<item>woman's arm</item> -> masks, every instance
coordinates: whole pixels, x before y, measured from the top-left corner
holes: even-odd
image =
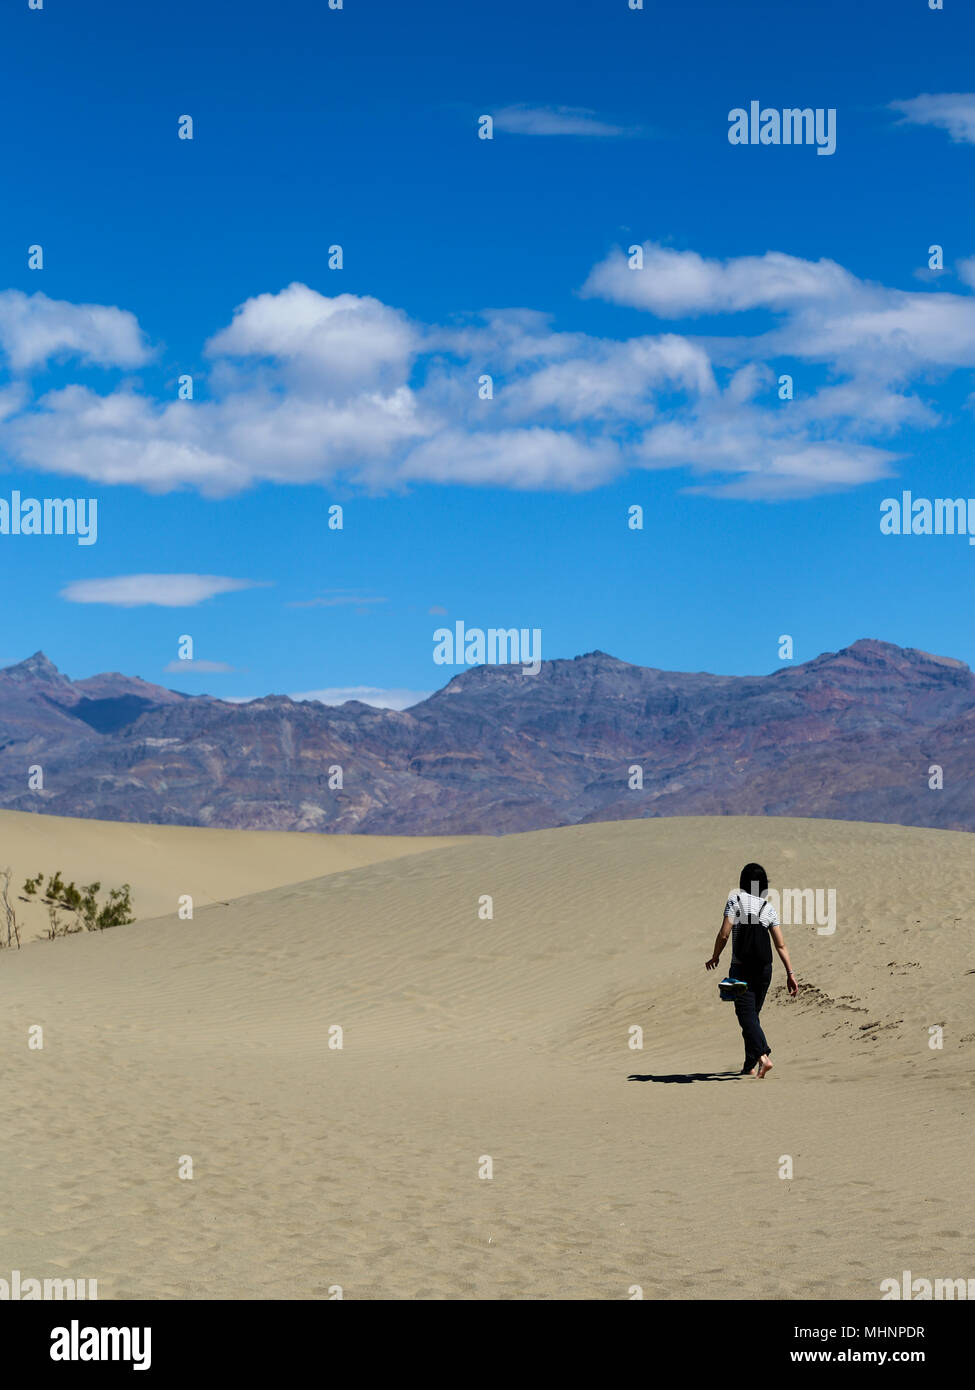
[[[789,955],[780,926],[776,924],[770,927],[770,933],[777,952],[787,972],[787,986],[789,994],[795,996],[798,991],[798,985],[792,969]]]
[[[719,958],[732,931],[733,923],[731,917],[725,916],[715,940],[713,955],[706,963],[706,970],[717,968]]]

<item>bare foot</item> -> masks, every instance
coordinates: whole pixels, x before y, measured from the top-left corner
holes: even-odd
[[[758,1079],[763,1079],[772,1068],[773,1065],[767,1055],[763,1055],[760,1059],[757,1073]]]
[[[741,1074],[750,1076],[754,1077],[756,1074],[756,1070],[754,1066],[750,1069],[743,1069]]]

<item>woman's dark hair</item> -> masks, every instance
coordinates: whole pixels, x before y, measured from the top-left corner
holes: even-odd
[[[757,896],[764,894],[768,888],[768,875],[762,866],[756,863],[747,863],[741,871],[739,882],[739,889]]]

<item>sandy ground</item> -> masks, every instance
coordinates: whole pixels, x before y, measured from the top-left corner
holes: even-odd
[[[974,972],[970,919],[975,873],[971,835],[817,820],[693,818],[589,826],[475,841],[337,870],[340,857],[377,843],[295,837],[333,856],[329,874],[201,910],[190,923],[170,917],[0,953],[5,1201],[0,1209],[0,1276],[97,1278],[100,1298],[325,1298],[337,1287],[354,1299],[626,1299],[637,1285],[645,1298],[878,1298],[885,1277],[972,1277]],[[829,936],[806,924],[784,930],[802,988],[790,1002],[779,963],[763,1018],[777,1065],[766,1081],[737,1076],[743,1053],[735,1016],[704,969],[727,893],[745,859],[764,862],[774,886],[836,888],[837,930]],[[126,877],[135,833],[162,836],[162,830],[102,825],[98,846]],[[223,866],[240,876],[211,884],[214,895],[248,883],[254,835],[232,833]],[[480,896],[493,896],[493,921],[478,918]],[[43,1026],[43,1050],[27,1047],[31,1026]],[[184,831],[189,854],[210,832]],[[933,1026],[944,1028],[943,1049],[928,1046]],[[632,1027],[644,1029],[642,1051],[629,1046]]]

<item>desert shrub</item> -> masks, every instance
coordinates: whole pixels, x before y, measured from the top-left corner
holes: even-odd
[[[15,910],[10,900],[10,882],[12,875],[10,866],[0,869],[0,948],[16,946],[19,950],[20,944],[20,934]]]
[[[23,902],[40,901],[48,911],[49,926],[45,936],[49,940],[83,931],[96,931],[133,922],[130,884],[124,884],[118,889],[110,889],[103,903],[98,902],[101,884],[96,882],[78,887],[73,882],[65,883],[59,870],[48,876],[46,886],[43,873],[25,881]]]

